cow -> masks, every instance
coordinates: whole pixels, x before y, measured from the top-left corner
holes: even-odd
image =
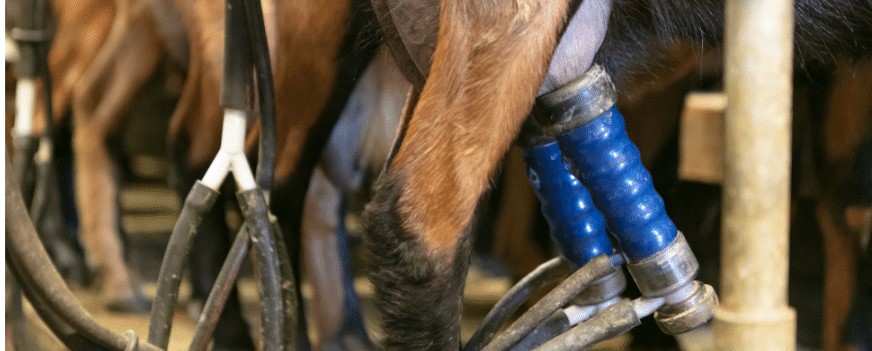
[[[489,186],[490,178],[530,111],[537,95],[545,94],[582,75],[593,62],[598,62],[614,77],[619,93],[632,88],[621,84],[628,74],[642,69],[664,44],[674,40],[685,40],[699,47],[720,45],[723,34],[723,2],[710,0],[689,4],[678,1],[583,1],[572,16],[572,2],[517,1],[472,3],[448,0],[411,5],[403,1],[385,1],[378,19],[401,67],[412,68],[408,76],[416,85],[406,110],[399,139],[386,169],[376,184],[374,200],[368,205],[365,218],[366,240],[373,262],[372,278],[385,332],[383,343],[386,348],[447,349],[458,348],[463,277],[468,264],[472,218],[481,195]],[[840,56],[856,59],[868,56],[872,47],[870,8],[864,1],[839,2],[803,0],[796,2],[796,60],[800,69],[813,63],[834,64],[833,57]],[[435,38],[435,44],[421,44],[421,39]],[[434,33],[427,23],[438,23],[438,31]],[[433,57],[430,63],[415,59]]]

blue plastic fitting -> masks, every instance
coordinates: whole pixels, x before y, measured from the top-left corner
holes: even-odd
[[[602,254],[612,255],[613,248],[607,234],[605,220],[600,212],[594,206],[589,192],[567,168],[568,164],[564,160],[557,142],[553,141],[547,143],[525,147],[524,158],[528,166],[528,177],[542,205],[542,211],[551,229],[552,238],[557,242],[564,256],[578,268],[587,263],[595,257]]]
[[[595,204],[602,211],[609,230],[616,237],[619,247],[627,259],[627,267],[643,296],[663,298],[665,303],[655,314],[655,319],[663,331],[669,334],[679,334],[695,328],[710,319],[718,303],[717,296],[711,287],[695,281],[699,265],[688,244],[666,213],[663,200],[654,188],[651,175],[641,162],[639,151],[626,134],[624,118],[615,107],[617,95],[611,79],[602,67],[594,65],[584,75],[553,92],[538,98],[535,113],[544,133],[555,137],[563,154],[573,165],[577,177],[590,191]]]
[[[677,236],[677,229],[666,213],[663,200],[654,188],[651,176],[642,163],[638,148],[628,139],[623,118],[613,105],[609,110],[582,126],[557,136],[561,149],[577,168],[578,175],[582,182],[590,187],[594,199],[598,207],[603,210],[609,228],[618,240],[620,246],[631,262],[642,260],[664,249],[674,241]]]

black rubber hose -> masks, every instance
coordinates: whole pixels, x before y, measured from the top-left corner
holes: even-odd
[[[197,180],[188,194],[165,251],[157,283],[156,296],[150,315],[148,342],[165,349],[168,344],[170,331],[172,327],[173,311],[178,298],[179,286],[191,247],[192,242],[201,221],[206,216],[220,194]]]
[[[232,290],[245,259],[249,248],[249,234],[247,230],[247,226],[243,225],[237,234],[213,286],[213,288],[208,297],[201,312],[189,350],[194,351],[206,350],[209,344],[218,321],[220,317],[226,302]]]
[[[12,275],[17,283],[21,283],[19,293],[24,292],[38,316],[54,335],[67,347],[72,350],[93,350],[97,351],[106,350],[111,350],[104,346],[87,339],[83,335],[72,328],[66,323],[56,314],[47,307],[48,304],[37,297],[40,295],[45,295],[36,291],[37,287],[27,280],[27,277],[18,272],[14,260],[7,254],[8,273]],[[21,351],[30,350],[31,339],[21,340],[17,340],[17,334],[14,343],[15,351]]]
[[[540,265],[520,280],[496,303],[483,320],[480,326],[467,343],[464,351],[477,351],[482,349],[493,337],[499,329],[527,300],[532,292],[546,285],[557,281],[568,275],[571,271],[568,261],[561,257],[556,257]]]
[[[81,334],[84,338],[114,350],[123,350],[127,343],[124,337],[114,333],[96,323],[78,302],[53,266],[35,231],[33,224],[30,220],[20,192],[11,172],[12,168],[7,156],[6,161],[6,198],[5,203],[7,256],[18,276],[22,278],[22,287],[33,287],[34,289],[25,288],[25,292],[33,295],[28,297],[56,315],[58,320],[62,321]],[[149,351],[161,350],[150,344],[140,342],[140,350]]]
[[[205,350],[208,346],[218,320],[247,254],[250,245],[247,225],[242,225],[230,249],[229,254],[216,279],[215,286],[209,296],[199,317],[198,323],[190,346],[189,351],[196,351]],[[288,279],[292,283],[282,285],[282,296],[284,303],[285,320],[295,324],[296,310],[296,294],[294,290],[293,275],[287,255],[279,256],[280,268],[283,279]],[[271,233],[276,243],[276,252],[286,251],[278,224],[274,220],[270,220]],[[285,333],[284,341],[285,349],[289,350],[294,349],[293,333]]]
[[[615,271],[610,259],[605,255],[600,255],[576,271],[540,300],[524,314],[513,323],[502,333],[497,336],[493,342],[484,347],[484,351],[502,351],[507,350],[513,346],[559,308],[565,305],[574,297],[586,289],[594,282]]]
[[[32,37],[36,32],[36,28],[34,22],[38,4],[34,1],[20,1],[18,5],[20,11],[15,17],[16,22],[11,32],[11,37],[18,42],[19,56],[19,60],[15,63],[16,74],[19,79],[31,79],[36,77],[37,71],[37,59],[36,48],[37,38]]]
[[[19,283],[20,279],[17,280],[7,281],[6,290],[6,310],[7,320],[11,325],[13,344],[16,351],[29,351],[30,349],[26,340],[30,340],[26,324],[25,315],[23,309],[23,305],[22,288]],[[8,266],[7,271],[11,275],[12,268]]]
[[[322,152],[337,121],[357,81],[377,51],[380,43],[376,27],[372,25],[374,18],[369,0],[354,0],[352,7],[352,18],[338,53],[338,68],[328,102],[306,134],[297,163],[284,187],[284,196],[272,200],[273,208],[282,210],[285,215],[280,218],[281,226],[286,231],[285,242],[288,248],[294,274],[299,283],[300,263],[300,245],[303,205],[314,168],[321,158]],[[298,350],[308,349],[308,345],[299,344],[307,342],[302,297],[297,288],[298,316]]]
[[[24,351],[28,351],[24,341],[29,339],[26,323],[24,318],[22,294],[22,287],[12,280],[8,287],[9,296],[7,297],[9,318],[12,328],[14,343],[17,349]],[[32,136],[26,135],[15,135],[12,140],[14,147],[14,164],[11,170],[14,178],[17,184],[25,184],[26,178],[33,165],[33,157],[36,151],[38,139]],[[38,188],[32,187],[27,187],[33,189],[32,193],[38,192]],[[10,168],[7,164],[7,177],[9,177]],[[28,194],[27,198],[31,198],[34,194]]]
[[[282,280],[280,264],[276,250],[277,245],[274,240],[270,223],[268,217],[268,208],[263,194],[258,188],[237,193],[238,201],[251,237],[253,250],[255,254],[255,270],[259,284],[261,320],[260,337],[261,350],[271,351],[276,350],[284,350],[284,342],[287,336],[283,333],[291,333],[290,338],[296,341],[296,325],[285,326],[285,319],[284,308],[292,306],[284,306],[284,298],[282,292]]]
[[[539,325],[529,334],[523,338],[520,342],[510,349],[513,351],[523,351],[532,350],[537,347],[568,330],[572,327],[567,316],[562,310],[558,310]]]
[[[33,183],[27,181],[27,175],[32,171],[33,165],[33,159],[38,147],[38,138],[27,135],[15,135],[12,137],[13,149],[13,176],[17,184],[21,187],[23,195],[26,200],[25,203],[29,206],[30,202],[29,200],[32,195],[32,186],[26,186]]]
[[[583,350],[598,342],[624,333],[641,324],[640,320],[634,311],[632,302],[629,300],[624,300],[607,308],[590,319],[577,325],[567,332],[548,342],[540,347],[535,349],[537,351],[550,351]]]
[[[282,281],[281,285],[283,302],[285,307],[283,311],[285,320],[285,325],[292,329],[288,330],[300,330],[298,311],[300,311],[297,300],[297,289],[296,280],[281,230],[275,217],[270,216],[270,225],[271,233],[276,244]],[[308,345],[308,339],[304,340],[300,338],[308,336],[301,336],[296,333],[284,333],[285,336],[283,341],[286,350],[300,350],[305,349]]]
[[[50,46],[50,41],[47,39],[38,43],[35,48],[35,54],[36,74],[41,78],[43,91],[42,98],[44,109],[44,117],[45,121],[43,133],[43,138],[48,138],[48,140],[53,140],[54,134],[54,128],[52,88],[52,83],[51,76],[48,64],[48,53]],[[35,0],[34,28],[47,34],[48,30],[47,18],[48,12],[45,0]]]
[[[244,111],[248,111],[251,94],[251,85],[252,63],[251,50],[248,40],[248,30],[242,0],[225,0],[225,7],[224,75],[221,90],[221,103],[222,107]]]
[[[244,0],[244,4],[252,55],[256,80],[260,113],[260,137],[258,159],[256,174],[256,180],[261,189],[268,193],[271,189],[275,170],[276,146],[276,124],[275,97],[271,63],[263,16],[260,1],[256,0]]]
[[[254,66],[260,113],[260,128],[259,157],[256,172],[256,181],[267,197],[271,190],[275,169],[276,147],[276,118],[274,85],[270,55],[260,0],[243,0]],[[270,217],[270,231],[274,241],[282,280],[287,279],[287,283],[281,284],[284,309],[284,324],[291,330],[296,330],[299,325],[297,313],[297,287],[287,247],[277,223],[274,218]],[[300,349],[294,345],[306,336],[293,333],[284,333],[283,345],[287,349]],[[308,343],[302,343],[297,345],[308,345]]]

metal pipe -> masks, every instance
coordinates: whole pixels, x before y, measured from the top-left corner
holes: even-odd
[[[6,309],[7,321],[11,326],[13,347],[17,351],[29,351],[30,349],[26,340],[29,340],[28,332],[23,307],[23,301],[22,288],[18,282],[14,280],[7,280],[6,291],[9,295],[6,295]],[[7,267],[7,273],[11,274],[11,267]]]
[[[557,257],[543,263],[516,283],[494,306],[484,318],[479,328],[470,339],[464,349],[466,351],[479,351],[491,340],[498,330],[515,312],[527,299],[531,293],[543,286],[557,281],[570,273],[569,263],[563,257]]]
[[[752,0],[734,0],[726,3],[725,62],[725,83],[728,100],[725,128],[725,168],[721,279],[722,305],[716,310],[714,327],[717,349],[722,350],[791,350],[795,348],[795,311],[787,305],[791,120],[791,103],[793,48],[793,0],[758,1]]]

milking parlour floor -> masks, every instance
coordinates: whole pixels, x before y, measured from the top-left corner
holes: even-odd
[[[129,260],[143,283],[143,291],[150,298],[154,298],[155,282],[164,250],[178,210],[178,201],[175,194],[165,187],[147,182],[124,186],[121,193],[122,223],[131,246]],[[490,308],[510,286],[510,279],[490,276],[474,266],[469,274],[464,299],[464,317],[462,323],[462,337],[464,341],[470,337]],[[94,318],[109,329],[121,334],[131,328],[143,339],[147,337],[148,314],[128,314],[114,313],[103,308],[95,287],[85,288],[73,288],[74,293]],[[187,302],[191,292],[187,283],[183,283],[180,291],[179,304],[175,312],[173,329],[169,350],[186,350],[194,332],[195,324],[187,311]],[[373,305],[373,288],[360,270],[355,270],[355,288],[360,298],[366,325],[371,335],[377,339],[380,333],[376,326],[376,312]],[[35,317],[33,310],[28,305],[27,310],[30,334],[37,350],[65,350],[62,346]],[[249,268],[245,266],[239,284],[244,311],[249,321],[256,321],[257,289]],[[684,350],[710,350],[710,331],[703,330],[683,337],[680,341]],[[626,350],[631,337],[621,336],[597,345],[593,350]],[[302,291],[305,299],[310,300],[313,292],[308,284],[303,284]],[[352,239],[352,250],[356,256],[360,254],[359,240]],[[352,260],[359,263],[359,256]]]
[[[129,247],[129,262],[142,281],[144,293],[153,299],[161,259],[180,208],[180,202],[174,191],[168,187],[169,164],[166,159],[166,127],[179,87],[158,78],[148,83],[142,97],[134,103],[122,144],[128,163],[122,170],[127,178],[119,196],[122,209],[121,225],[127,235]],[[477,266],[474,259],[466,284],[461,335],[464,342],[471,336],[491,307],[510,286],[509,278],[496,277]],[[148,314],[118,314],[104,309],[95,287],[73,289],[74,293],[85,308],[102,325],[119,334],[132,328],[141,339],[147,338]],[[351,216],[347,224],[351,233],[352,262],[355,267],[355,288],[360,298],[366,326],[372,338],[379,339],[380,333],[376,326],[377,315],[372,302],[374,292],[362,269],[359,239],[353,235],[359,232],[359,226]],[[186,310],[190,288],[183,282],[180,293],[179,304],[176,310],[169,350],[186,350],[194,331],[195,323]],[[32,350],[61,350],[65,349],[37,318],[30,307],[26,306]],[[244,311],[249,321],[256,321],[257,297],[256,286],[251,277],[250,268],[244,267],[239,286]],[[708,350],[712,349],[710,328],[701,328],[678,339],[682,349],[687,351]],[[593,350],[607,351],[628,349],[630,336],[620,336],[595,346]],[[312,297],[312,289],[305,283],[301,289],[306,300]],[[231,216],[230,221],[240,220]],[[10,339],[7,332],[7,347]]]

